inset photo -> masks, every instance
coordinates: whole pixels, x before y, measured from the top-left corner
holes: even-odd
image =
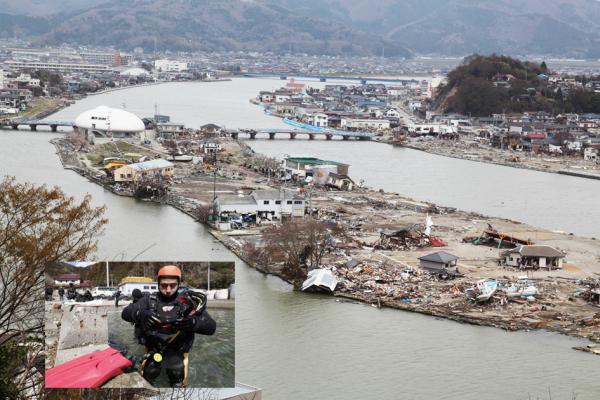
[[[55,263],[46,267],[46,365],[45,388],[143,388],[147,389],[169,387],[219,388],[235,386],[235,277],[234,262],[69,262]]]

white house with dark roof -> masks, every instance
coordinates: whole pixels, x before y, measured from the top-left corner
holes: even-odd
[[[228,221],[233,215],[240,216],[244,219],[248,218],[256,220],[257,223],[282,221],[281,220],[287,218],[303,218],[305,210],[305,199],[290,191],[269,189],[267,190],[256,190],[247,195],[219,195],[215,200],[216,211],[220,221]]]
[[[518,267],[522,269],[527,269],[531,268],[536,269],[540,268],[557,269],[562,268],[562,260],[566,255],[562,252],[550,246],[542,245],[521,245],[521,246],[501,252],[501,260],[505,265]]]

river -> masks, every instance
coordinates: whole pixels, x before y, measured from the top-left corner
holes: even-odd
[[[599,367],[597,357],[571,350],[572,346],[580,344],[579,340],[545,332],[525,332],[509,333],[497,329],[460,324],[417,314],[340,302],[333,298],[294,292],[289,285],[274,277],[262,275],[243,263],[210,236],[203,226],[176,210],[116,196],[61,167],[53,147],[48,142],[56,133],[0,131],[0,156],[3,174],[17,175],[18,179],[61,186],[67,193],[79,196],[86,192],[92,195],[95,204],[107,204],[110,221],[105,235],[100,238],[98,259],[129,259],[143,251],[137,260],[236,260],[236,381],[262,387],[265,399],[437,399],[572,399],[597,399],[600,394],[600,383],[593,372]],[[101,104],[120,106],[125,102],[128,109],[142,116],[152,115],[156,101],[162,114],[170,114],[175,121],[182,121],[193,127],[210,121],[232,127],[276,127],[279,122],[263,114],[246,100],[259,90],[275,88],[281,84],[278,80],[239,79],[232,82],[212,83],[168,84],[113,92],[87,98],[54,116],[59,119],[73,117],[80,111]],[[405,174],[406,185],[421,185],[422,176]],[[349,144],[388,151],[386,146],[361,142]],[[475,196],[482,197],[482,193],[473,194],[474,184],[464,178],[463,187]],[[594,208],[593,191],[578,195],[590,197],[588,211]],[[520,180],[522,170],[511,170],[511,181]],[[291,143],[282,141],[273,144],[265,141],[266,145],[281,144],[283,152]],[[318,141],[313,146],[316,153],[327,143]],[[554,195],[567,189],[561,186],[548,191]],[[355,162],[351,173],[357,174],[361,163]],[[215,101],[228,109],[218,112]],[[305,142],[296,141],[294,151]],[[433,198],[438,204],[446,204],[440,198]],[[486,164],[476,164],[481,169],[488,168]],[[580,217],[578,221],[582,226],[587,223]],[[127,245],[123,245],[122,237],[127,237]],[[193,102],[184,106],[182,99]],[[344,142],[330,142],[343,147]],[[463,162],[440,157],[449,162]],[[188,111],[179,110],[172,102]],[[414,152],[426,158],[426,153]],[[559,224],[558,229],[569,229]]]

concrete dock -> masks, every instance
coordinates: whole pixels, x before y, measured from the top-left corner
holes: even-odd
[[[108,310],[114,306],[114,302],[108,301],[101,305],[93,306],[86,306],[85,304],[65,305],[58,302],[46,302],[46,345],[49,356],[45,368],[50,368],[92,352],[104,350],[109,347],[108,338]],[[137,388],[154,389],[151,385],[136,372],[122,374],[106,383],[103,387],[110,388]]]

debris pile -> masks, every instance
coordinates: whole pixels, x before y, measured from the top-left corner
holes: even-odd
[[[594,279],[590,278],[588,279],[577,281],[580,287],[576,289],[576,294],[585,300],[593,304],[600,306],[600,279]]]
[[[427,235],[424,230],[424,226],[420,224],[412,224],[397,230],[384,230],[380,232],[380,238],[374,247],[374,249],[381,250],[414,250],[415,248],[419,248],[433,246],[437,247],[446,245],[446,243],[435,237]]]

